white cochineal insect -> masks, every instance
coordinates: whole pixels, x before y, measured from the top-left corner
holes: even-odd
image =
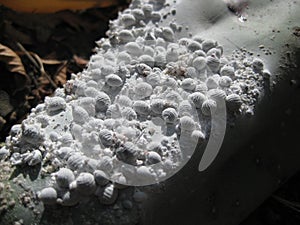
[[[178,118],[178,114],[176,110],[173,108],[169,108],[165,109],[162,113],[162,117],[166,123],[172,123],[176,122],[177,118]]]
[[[240,96],[236,94],[231,94],[226,97],[226,104],[229,110],[236,111],[238,111],[240,108],[242,104],[242,101]]]
[[[69,185],[75,180],[75,176],[72,170],[71,170],[67,168],[61,168],[59,171],[54,174],[55,179],[58,186],[62,188],[69,188]]]
[[[49,113],[53,113],[58,111],[63,110],[66,108],[66,102],[64,98],[60,97],[55,97],[49,98],[51,97],[46,97],[45,100],[45,105],[46,109]]]
[[[210,99],[208,99],[204,101],[201,108],[202,113],[206,116],[212,116],[210,115],[214,113],[215,111],[216,113],[217,108],[217,104],[214,100]]]
[[[39,198],[44,204],[48,205],[52,205],[56,203],[57,197],[57,192],[54,188],[50,187],[48,187],[41,190],[41,191],[37,193],[38,200]]]
[[[190,94],[188,98],[189,98],[189,99],[194,105],[196,109],[201,108],[203,103],[207,98],[203,93],[199,92],[195,92],[191,94]]]
[[[149,104],[145,101],[142,101],[138,100],[140,101],[135,101],[133,105],[133,108],[137,114],[142,115],[149,115],[151,111],[150,108]]]
[[[93,195],[96,189],[96,185],[94,177],[92,174],[83,172],[85,173],[80,173],[76,180],[71,183],[69,187],[71,191],[72,190],[75,190],[79,192],[83,195]]]
[[[111,100],[109,96],[105,93],[103,92],[99,92],[99,94],[95,99],[96,103],[95,104],[96,112],[105,112],[110,104],[111,104]]]

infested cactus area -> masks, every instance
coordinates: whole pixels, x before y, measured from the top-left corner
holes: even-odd
[[[101,39],[98,43],[97,53],[91,57],[88,67],[83,71],[73,76],[63,89],[58,89],[53,97],[46,98],[44,103],[37,106],[22,124],[14,126],[1,151],[1,157],[18,168],[37,172],[34,181],[40,184],[31,188],[21,186],[30,196],[29,204],[36,220],[43,220],[43,214],[59,211],[70,214],[65,217],[74,220],[76,212],[81,212],[82,216],[78,221],[87,221],[91,224],[136,224],[140,215],[140,207],[147,199],[147,194],[160,189],[164,184],[160,183],[173,175],[186,164],[199,144],[205,144],[209,138],[212,117],[220,107],[220,102],[225,102],[229,119],[233,123],[237,117],[253,116],[258,99],[263,96],[267,80],[263,74],[270,74],[261,59],[253,56],[250,51],[239,49],[232,55],[224,55],[222,43],[185,34],[182,23],[174,20],[161,25],[165,15],[176,14],[176,3],[168,4],[164,1],[142,1],[134,0],[128,9],[121,13],[118,19],[111,22],[107,39]],[[14,178],[17,184],[24,182],[19,178]]]

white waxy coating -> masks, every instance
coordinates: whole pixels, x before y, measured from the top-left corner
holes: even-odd
[[[142,54],[142,50],[140,46],[135,42],[130,42],[126,44],[125,47],[126,51],[131,55],[134,56],[138,56]]]
[[[219,82],[219,86],[222,87],[227,88],[231,86],[232,80],[229,76],[222,76],[221,78],[220,76]]]
[[[169,62],[176,62],[178,59],[179,55],[178,51],[174,48],[168,48],[167,52],[166,53],[166,61]]]
[[[23,160],[26,161],[29,166],[34,166],[41,163],[43,158],[42,155],[42,154],[39,150],[35,150],[33,151]]]
[[[119,105],[117,104],[113,104],[109,106],[106,112],[106,116],[109,118],[111,118],[115,119],[120,118],[121,114],[121,110]]]
[[[28,125],[24,123],[22,125],[22,136],[23,140],[24,140],[28,143],[35,145],[42,143],[44,140],[44,135],[41,130],[37,125]]]
[[[79,192],[84,195],[90,195],[94,194],[95,189],[96,191],[96,186],[95,182],[94,177],[92,174],[83,172],[85,173],[80,173],[79,175],[74,182],[70,184],[70,188],[71,190],[75,189]]]
[[[144,4],[142,7],[143,13],[144,11],[145,16],[148,16],[146,17],[150,16],[153,11],[153,6],[150,4]]]
[[[195,92],[191,94],[190,93],[189,97],[188,97],[191,102],[195,105],[195,108],[201,108],[203,103],[207,98],[203,93],[199,92]]]
[[[57,199],[57,193],[55,189],[51,187],[47,187],[49,188],[45,188],[39,192],[38,193],[37,195],[40,200],[45,204],[50,205],[55,204]]]
[[[108,184],[103,190],[100,194],[99,198],[100,202],[101,203],[105,205],[110,205],[114,203],[117,199],[118,195],[118,189],[115,188],[113,184]]]
[[[153,89],[151,85],[145,82],[140,82],[142,83],[139,83],[135,86],[134,91],[138,98],[139,97],[141,99],[148,97],[152,94]]]
[[[207,56],[211,56],[216,57],[219,59],[221,58],[222,54],[222,50],[218,48],[214,48],[210,49],[207,53]]]
[[[107,84],[112,87],[117,87],[122,86],[123,82],[123,81],[118,75],[114,74],[111,74],[105,77],[105,79]]]
[[[199,71],[200,71],[206,68],[206,58],[199,56],[200,57],[196,57],[193,61],[193,66]]]
[[[64,188],[68,188],[71,182],[72,182],[76,179],[75,178],[73,171],[67,168],[61,168],[55,175],[56,183],[57,183],[59,187]]]
[[[174,39],[174,33],[170,27],[164,27],[162,30],[162,34],[163,38],[167,41],[173,41]]]
[[[177,120],[178,116],[177,111],[173,108],[169,108],[165,109],[162,113],[162,117],[165,121],[167,123],[173,123]]]
[[[128,97],[125,95],[118,95],[117,97],[116,95],[115,103],[119,104],[120,106],[127,107],[131,107],[132,105],[132,100]]]
[[[82,107],[78,106],[74,107],[72,107],[72,112],[73,120],[75,123],[82,124],[86,122],[89,117],[89,115],[87,111]]]
[[[206,85],[208,89],[213,89],[218,88],[219,84],[218,86],[218,79],[217,79],[214,77],[209,77],[206,81]]]
[[[222,76],[226,76],[232,78],[234,77],[235,71],[233,67],[228,65],[223,66],[220,70],[220,75]]]
[[[60,110],[64,110],[66,107],[66,102],[64,98],[60,97],[45,97],[45,106],[48,112],[50,113],[55,112]]]
[[[162,112],[165,108],[165,101],[162,99],[153,99],[152,101],[151,99],[150,107],[152,112],[156,114],[161,114]]]
[[[131,164],[129,163],[134,163],[137,158],[137,156],[138,150],[135,144],[131,142],[127,142],[122,145],[116,150],[116,155],[118,159],[122,161]]]
[[[154,58],[149,55],[146,54],[139,57],[140,62],[145,64],[151,67],[153,67],[155,62],[153,61],[155,61]]]
[[[179,105],[178,112],[179,116],[181,116],[192,115],[193,113],[193,108],[189,101],[187,100],[182,101]]]
[[[191,41],[188,45],[189,46],[187,46],[190,51],[193,52],[198,51],[196,50],[201,50],[201,44],[199,42],[195,41]]]
[[[220,61],[218,57],[212,56],[208,56],[206,59],[207,65],[211,72],[214,73],[218,72],[220,64]]]
[[[101,170],[95,170],[93,174],[94,176],[95,181],[98,185],[102,186],[108,184],[109,182],[108,178],[107,180],[107,175]]]
[[[152,22],[155,23],[162,21],[161,20],[161,13],[157,12],[152,12],[151,17]]]
[[[149,114],[151,110],[150,111],[150,107],[148,103],[144,101],[135,101],[133,105],[133,108],[137,114],[143,115],[147,115]]]
[[[20,132],[13,137],[12,142],[21,140],[35,148],[45,140],[46,158],[54,158],[51,165],[56,169],[67,167],[76,174],[84,172],[89,172],[94,175],[95,182],[98,186],[98,193],[105,193],[107,198],[112,204],[113,189],[122,187],[116,184],[112,186],[100,171],[105,171],[108,176],[119,177],[121,183],[126,183],[127,179],[130,172],[123,168],[121,172],[114,170],[114,163],[118,159],[137,165],[142,165],[137,172],[147,178],[154,180],[165,176],[165,170],[155,170],[149,169],[149,165],[161,162],[170,170],[175,169],[180,164],[180,160],[170,159],[170,155],[184,153],[184,148],[179,150],[176,142],[164,137],[164,129],[160,129],[162,141],[157,139],[157,130],[151,127],[152,123],[160,128],[176,128],[176,135],[181,129],[182,134],[186,134],[193,140],[204,140],[206,134],[197,121],[197,109],[201,108],[202,112],[208,116],[216,110],[219,99],[224,99],[227,93],[226,103],[233,116],[237,110],[241,111],[247,109],[240,106],[250,98],[251,102],[255,102],[255,97],[250,97],[242,84],[247,82],[247,72],[255,76],[262,75],[263,62],[253,58],[242,60],[235,58],[229,62],[223,54],[222,46],[218,46],[216,42],[197,37],[176,40],[180,27],[175,20],[170,22],[168,27],[161,27],[159,23],[162,15],[168,15],[159,8],[164,7],[165,0],[159,2],[151,0],[146,4],[139,0],[135,0],[132,7],[121,14],[118,20],[110,22],[111,29],[108,33],[110,39],[102,39],[99,43],[99,48],[96,55],[92,57],[87,69],[77,75],[72,75],[73,81],[68,82],[64,90],[60,89],[54,95],[64,100],[59,106],[39,105],[30,115],[29,124],[37,124],[36,129],[22,128]],[[78,181],[69,184],[74,190],[59,194],[58,203],[64,205],[74,205],[82,201],[85,194],[75,190],[80,186]],[[37,150],[23,154],[18,152],[24,150],[12,144],[11,160],[15,164],[23,164],[34,158],[34,151],[45,152]],[[70,113],[74,113],[74,108],[83,108],[88,114],[82,113],[80,118],[70,119],[66,117],[64,124],[65,131],[59,125],[51,134],[52,122],[61,116]],[[112,74],[118,76],[116,82],[109,79]],[[135,93],[139,85],[144,86],[139,94]],[[259,86],[260,81],[253,81],[254,86]],[[252,90],[254,94],[260,92],[259,88]],[[42,117],[43,112],[48,112],[47,117]],[[139,199],[136,193],[133,199]],[[137,102],[142,99],[143,105]],[[69,109],[73,104],[73,111]],[[171,120],[175,124],[168,124]],[[105,204],[104,199],[99,201]],[[56,113],[56,108],[61,114]],[[49,119],[49,124],[44,122]],[[62,187],[57,186],[57,191]],[[100,194],[100,198],[106,197]],[[231,94],[236,93],[238,97]],[[60,150],[51,151],[56,148]],[[72,194],[76,192],[77,196]]]
[[[207,39],[209,40],[205,40],[201,43],[202,45],[202,49],[206,52],[207,52],[211,49],[217,46],[217,42],[213,40],[211,40]]]
[[[123,63],[128,64],[130,63],[132,59],[130,55],[131,54],[126,53],[128,52],[122,51],[124,52],[120,52],[117,57],[117,62],[125,62]]]
[[[193,131],[195,128],[195,123],[194,119],[188,116],[184,116],[180,118],[180,125],[181,131]]]
[[[86,157],[85,157],[79,153],[74,153],[76,154],[72,154],[67,160],[67,163],[68,167],[72,170],[77,170],[83,166],[84,164],[84,160],[85,162]]]
[[[211,99],[208,99],[203,102],[201,110],[202,112],[205,116],[209,116],[215,112],[217,108],[217,105],[215,101]]]
[[[87,87],[84,92],[85,96],[88,97],[92,97],[92,98],[96,97],[99,93],[99,92],[96,88],[92,87]]]
[[[123,22],[124,27],[129,27],[135,24],[136,22],[136,20],[134,16],[130,14],[123,14],[121,18],[122,24]]]
[[[153,48],[150,46],[145,46],[143,49],[143,53],[146,55],[148,55],[152,57],[154,56],[155,52]],[[155,60],[153,58],[151,59]]]
[[[136,8],[137,9],[133,9],[132,12],[133,15],[137,21],[142,20],[146,17],[145,16],[143,10]]]
[[[147,83],[148,83],[154,87],[159,85],[161,81],[160,74],[158,73],[153,72],[149,74],[146,78]]]
[[[104,145],[102,146],[109,147],[112,145],[113,141],[113,135],[112,131],[111,131],[107,129],[102,129],[101,131],[100,129],[99,136],[100,142]]]
[[[264,64],[262,60],[258,58],[255,58],[252,63],[253,70],[256,72],[260,72],[263,71],[264,67]]]
[[[197,141],[202,142],[204,139],[205,141],[205,136],[203,132],[199,130],[194,130],[191,135],[191,137],[194,141],[199,142]]]
[[[190,78],[187,78],[183,80],[181,84],[181,87],[186,90],[191,91],[195,90],[196,85],[196,81],[195,83],[194,79]]]
[[[129,107],[124,107],[121,111],[121,116],[126,119],[130,121],[133,120],[135,120],[137,118],[137,114],[134,110],[133,108]]]
[[[127,30],[124,30],[120,31],[120,32],[118,37],[121,43],[125,43],[129,42],[134,41],[135,38],[131,31]]]
[[[225,101],[226,95],[225,91],[218,89],[212,89],[208,91],[207,94],[208,98],[215,100],[216,102]]]
[[[236,94],[231,94],[226,97],[226,104],[228,108],[229,109],[233,111],[238,111],[242,104],[242,101],[240,96]]]
[[[103,92],[99,92],[99,95],[94,99],[96,99],[96,103],[95,108],[96,106],[96,111],[101,112],[102,112],[106,111],[108,107],[111,103],[110,97],[105,93]]]
[[[152,165],[150,164],[155,164],[161,162],[162,160],[161,156],[156,152],[152,151],[149,151],[146,156],[146,160],[147,164]]]

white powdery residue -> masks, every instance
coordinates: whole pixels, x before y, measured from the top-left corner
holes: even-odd
[[[45,187],[38,197],[46,204],[74,205],[81,201],[83,196],[97,196],[100,204],[107,205],[115,204],[124,187],[135,179],[136,175],[141,175],[141,181],[163,179],[184,164],[199,142],[205,141],[209,136],[209,121],[211,116],[218,108],[221,101],[226,101],[229,116],[234,119],[238,115],[243,115],[254,109],[255,105],[263,90],[265,80],[263,76],[266,72],[263,61],[236,50],[231,58],[223,55],[223,47],[213,40],[205,40],[200,37],[185,37],[178,40],[179,24],[174,21],[168,26],[160,26],[158,22],[169,9],[164,6],[164,1],[150,1],[148,5],[142,1],[134,0],[129,8],[110,24],[109,38],[100,40],[98,52],[91,58],[87,69],[74,77],[65,86],[64,92],[58,90],[56,96],[47,98],[44,104],[36,107],[22,126],[14,126],[7,140],[7,149],[2,150],[5,154],[10,149],[10,159],[15,165],[26,164],[33,166],[41,163],[44,167],[43,160],[52,160],[51,164],[58,172],[52,174],[56,179],[53,187]],[[132,193],[135,203],[125,201],[124,206],[127,210],[146,199],[143,192]],[[125,167],[117,167],[119,161],[138,167],[135,171]],[[58,188],[65,188],[66,192],[57,196]],[[160,168],[150,167],[157,163],[161,163]],[[39,146],[45,145],[45,149],[40,150]],[[115,183],[108,180],[114,178]],[[73,190],[78,194],[73,196]]]

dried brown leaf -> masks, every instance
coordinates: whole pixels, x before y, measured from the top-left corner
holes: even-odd
[[[41,62],[45,65],[60,65],[65,62],[63,61],[52,59],[41,59]]]
[[[0,44],[0,62],[3,62],[6,66],[9,71],[9,72],[16,73],[17,73],[26,77],[27,78],[26,72],[20,58],[16,53],[6,46]]]
[[[76,55],[74,55],[73,58],[77,66],[82,67],[80,68],[85,68],[88,63],[88,60],[86,60]]]
[[[61,86],[66,83],[67,79],[67,63],[63,64],[60,68],[59,67],[56,74],[54,78],[55,83],[60,86]]]

